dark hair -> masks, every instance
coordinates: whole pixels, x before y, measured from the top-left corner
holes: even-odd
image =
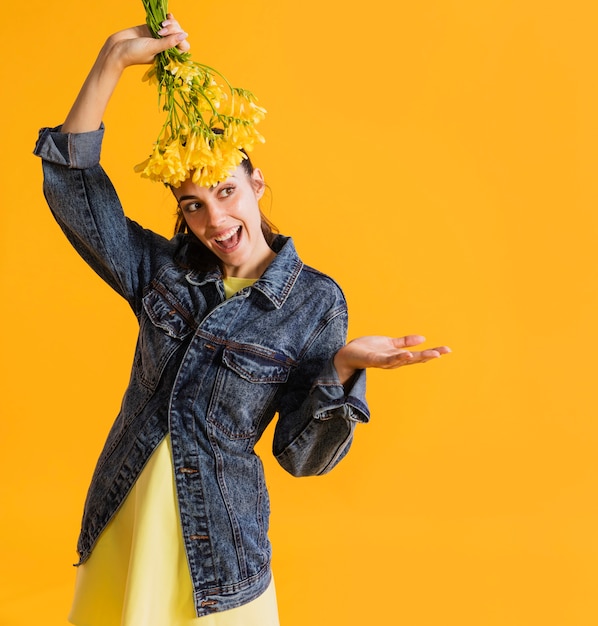
[[[178,206],[176,216],[176,220],[174,228],[174,235],[183,234],[187,236],[187,248],[185,256],[185,260],[181,263],[191,269],[196,269],[202,271],[208,271],[220,265],[220,261],[216,255],[203,245],[199,239],[192,233],[188,227],[182,210]],[[262,232],[268,245],[271,246],[278,233],[278,228],[260,211]],[[250,179],[254,171],[254,167],[250,159],[244,151],[244,158],[241,164],[247,177]]]

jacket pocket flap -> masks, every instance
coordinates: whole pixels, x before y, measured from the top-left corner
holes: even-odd
[[[291,366],[290,362],[285,356],[257,346],[233,347],[228,346],[223,350],[222,360],[225,365],[247,381],[254,383],[284,383],[288,378]]]
[[[153,325],[161,329],[171,337],[181,339],[185,337],[194,330],[194,326],[190,322],[189,316],[185,310],[176,302],[171,302],[162,294],[152,289],[143,299],[143,306],[149,318]]]

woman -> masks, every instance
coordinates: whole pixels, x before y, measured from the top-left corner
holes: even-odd
[[[180,211],[181,231],[170,241],[125,218],[116,193],[99,164],[103,114],[123,70],[132,64],[150,63],[157,53],[174,46],[187,51],[186,35],[170,14],[156,40],[141,26],[118,32],[107,39],[62,127],[42,129],[35,151],[44,161],[44,191],[53,214],[72,244],[91,267],[129,302],[141,326],[130,383],[99,460],[88,493],[78,547],[80,558],[71,622],[80,626],[229,624],[269,626],[278,623],[267,533],[269,507],[262,467],[253,447],[277,412],[273,451],[281,466],[296,476],[321,474],[333,468],[348,451],[356,423],[370,419],[365,398],[365,367],[391,368],[431,360],[449,352],[447,347],[411,352],[423,337],[364,337],[345,344],[348,311],[341,291],[330,278],[302,264],[289,238],[271,235],[257,206],[265,187],[262,173],[247,160],[215,187],[200,187],[189,179],[173,191]]]

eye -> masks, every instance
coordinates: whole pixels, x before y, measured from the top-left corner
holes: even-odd
[[[203,205],[198,201],[195,201],[185,204],[181,207],[184,212],[188,213],[192,213],[197,211],[201,209]]]
[[[234,192],[235,188],[233,185],[227,185],[222,188],[221,188],[219,192],[219,196],[223,198],[229,197]]]

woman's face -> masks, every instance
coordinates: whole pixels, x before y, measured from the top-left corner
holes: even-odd
[[[233,276],[245,278],[259,278],[275,255],[266,242],[261,227],[261,218],[258,201],[262,197],[265,186],[262,171],[255,169],[250,177],[241,165],[224,181],[211,188],[198,186],[189,178],[173,191],[188,227],[202,243],[222,261],[225,276]]]

